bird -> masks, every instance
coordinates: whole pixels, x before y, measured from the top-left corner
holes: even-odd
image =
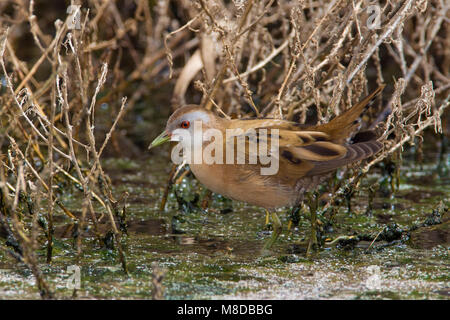
[[[168,120],[165,129],[150,145],[150,149],[169,141],[179,141],[180,146],[192,152],[205,151],[212,142],[217,144],[213,147],[209,147],[210,156],[215,157],[232,152],[231,161],[192,161],[188,164],[194,176],[209,190],[231,199],[248,203],[265,209],[267,214],[271,213],[273,224],[272,236],[262,248],[270,249],[282,231],[282,225],[275,211],[276,207],[297,207],[305,200],[305,196],[328,178],[337,169],[367,158],[379,152],[383,146],[373,131],[365,131],[355,132],[360,128],[360,116],[372,103],[374,99],[385,88],[384,83],[359,102],[325,124],[307,125],[288,120],[269,118],[249,118],[231,119],[223,117],[198,105],[185,105],[175,110]],[[258,158],[256,163],[248,161],[261,149],[251,147],[259,144],[265,144],[266,149],[270,146],[278,144],[277,149],[268,151],[268,155],[278,162],[277,171],[271,174],[262,174],[263,168],[268,169],[269,164]],[[201,124],[202,132],[213,131],[214,140],[200,135],[200,142],[195,143],[195,124]],[[315,228],[315,222],[311,220],[312,230],[308,249],[317,243]],[[244,147],[239,154],[237,141],[244,141]],[[201,154],[200,160],[206,160],[205,154]],[[235,143],[228,149],[230,142]],[[236,161],[239,156],[241,161]]]

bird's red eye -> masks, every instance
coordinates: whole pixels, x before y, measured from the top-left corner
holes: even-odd
[[[181,124],[181,128],[188,129],[190,126],[190,122],[188,121],[182,121]]]

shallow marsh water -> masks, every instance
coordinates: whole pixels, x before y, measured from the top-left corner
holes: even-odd
[[[131,299],[152,297],[152,275],[155,264],[165,272],[162,288],[166,299],[317,299],[371,299],[375,298],[414,299],[450,299],[450,266],[449,251],[450,239],[449,211],[441,217],[443,223],[413,230],[408,241],[377,241],[368,249],[371,241],[360,241],[355,244],[322,249],[310,258],[305,258],[304,251],[294,244],[308,236],[309,222],[307,214],[301,214],[298,228],[286,231],[289,210],[280,210],[279,215],[285,227],[282,235],[269,255],[262,255],[261,249],[270,232],[265,230],[265,215],[262,209],[236,202],[214,195],[208,210],[181,210],[173,192],[170,193],[165,212],[159,212],[161,197],[170,170],[168,148],[163,148],[146,160],[109,159],[103,164],[112,181],[117,196],[126,191],[130,194],[127,201],[128,235],[122,238],[130,275],[123,273],[116,251],[100,246],[88,232],[84,243],[84,251],[81,261],[77,263],[70,226],[64,216],[57,219],[53,264],[45,265],[45,240],[39,253],[40,265],[46,279],[58,298],[72,298],[73,291],[68,285],[73,274],[68,268],[75,265],[80,269],[80,287],[75,296],[82,299],[105,298]],[[398,228],[405,229],[424,222],[441,202],[448,207],[450,203],[450,177],[435,175],[436,163],[420,167],[410,166],[402,170],[401,185],[394,197],[386,198],[377,192],[374,199],[372,214],[367,214],[367,186],[380,178],[377,172],[363,179],[363,189],[352,198],[352,212],[348,213],[345,205],[340,209],[333,225],[326,236],[332,238],[342,235],[363,234],[377,235],[388,224],[396,223]],[[31,272],[23,266],[19,266],[6,252],[0,251],[0,298],[39,298]],[[188,202],[203,191],[198,183],[188,175],[177,188],[177,194]],[[71,189],[62,201],[75,213],[80,207],[81,193]]]

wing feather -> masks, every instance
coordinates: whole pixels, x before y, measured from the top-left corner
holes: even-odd
[[[264,149],[269,151],[275,137],[273,129],[278,129],[279,152],[270,154],[270,156],[279,159],[279,172],[273,177],[267,177],[267,179],[275,179],[279,182],[286,183],[291,183],[303,177],[324,174],[351,163],[368,157],[381,150],[382,144],[373,140],[347,145],[343,145],[326,132],[310,130],[301,131],[289,121],[265,119],[257,120],[233,120],[232,129],[241,128],[243,133],[233,136],[245,140],[245,148],[244,153],[245,163],[249,163],[249,158],[258,159],[256,164],[244,166],[248,172],[260,173],[260,167],[269,166],[259,161],[259,154],[253,154],[260,151],[261,143]]]

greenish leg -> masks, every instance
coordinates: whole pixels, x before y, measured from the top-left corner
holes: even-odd
[[[272,246],[276,241],[282,230],[282,226],[281,222],[279,218],[275,212],[272,212],[271,215],[272,220],[273,224],[273,230],[271,238],[267,240],[267,242],[265,244],[263,249],[266,250],[266,249],[270,249]],[[266,213],[268,217],[269,213],[266,209]]]
[[[267,228],[270,222],[270,214],[268,210],[266,210],[266,213],[265,226]]]
[[[307,195],[308,197],[310,209],[310,221],[311,223],[310,236],[306,253],[307,258],[308,257],[312,254],[312,250],[314,250],[318,247],[317,232],[317,214],[318,202],[318,198],[317,194],[313,193],[315,194],[308,193]]]
[[[292,226],[293,225],[292,220],[289,220],[288,224],[287,229],[289,232],[291,230]]]

